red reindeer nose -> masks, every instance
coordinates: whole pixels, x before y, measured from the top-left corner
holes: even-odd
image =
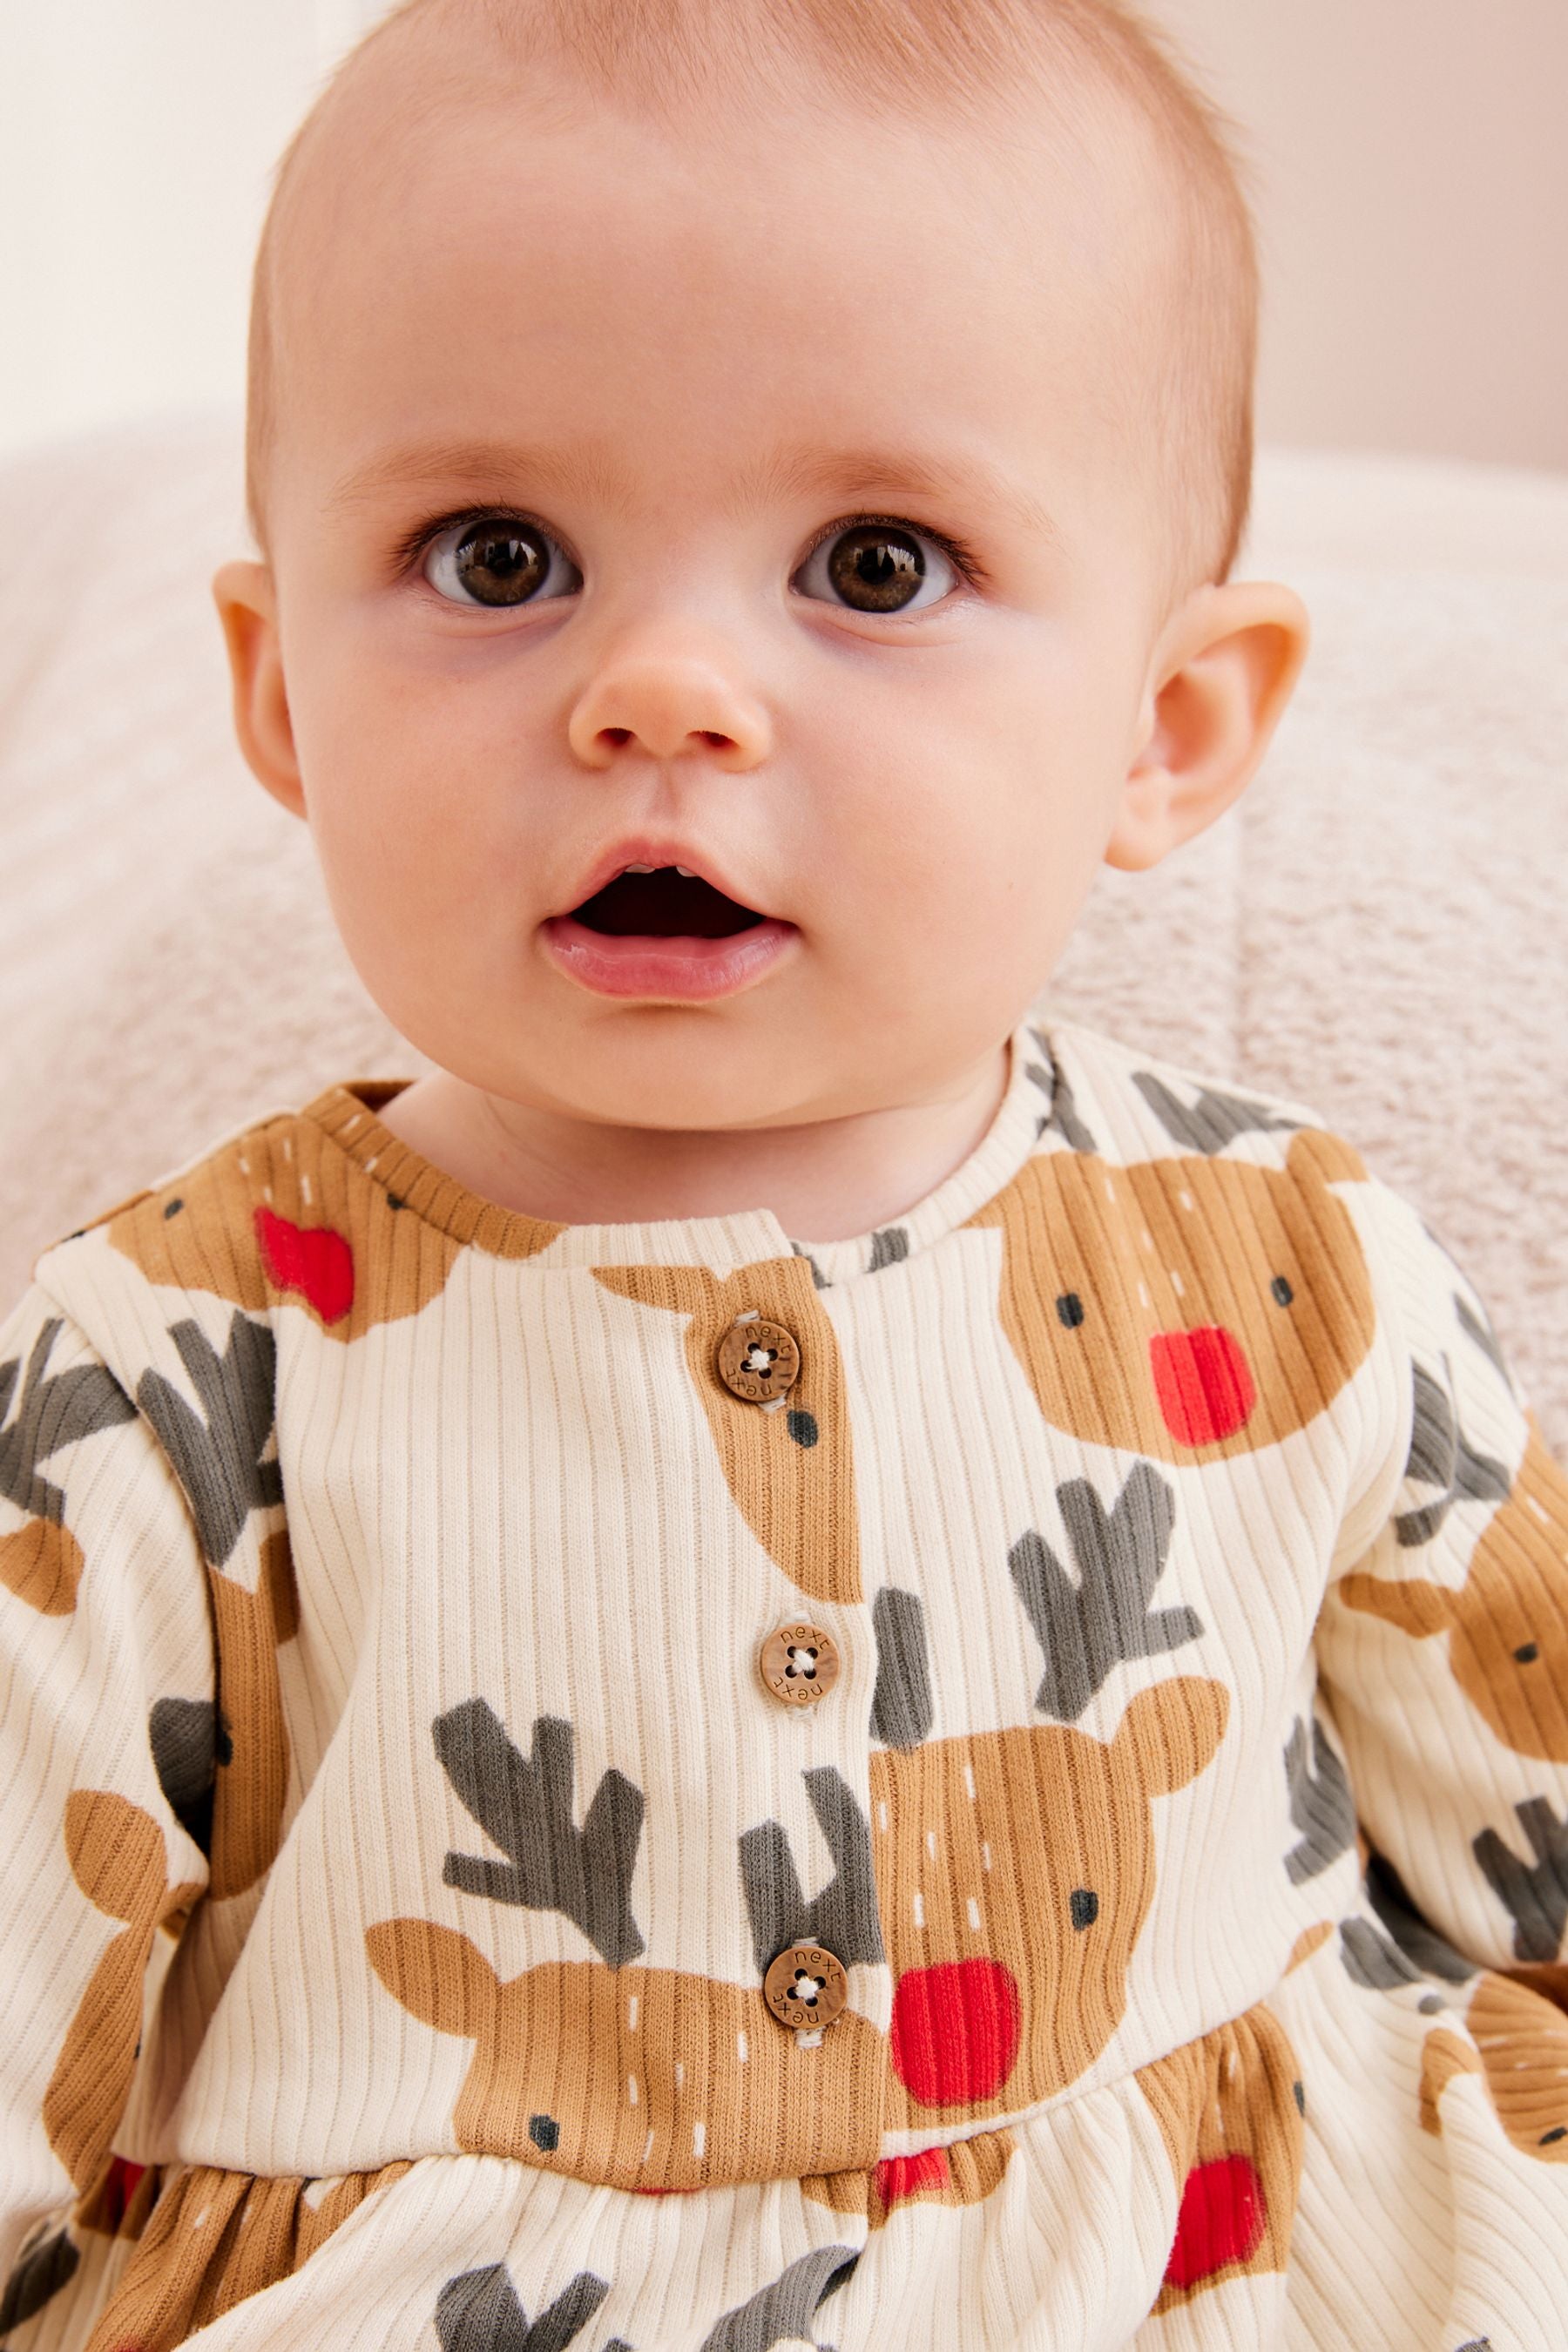
[[[942,2188],[950,2178],[950,2160],[947,2147],[940,2146],[923,2149],[910,2156],[882,2159],[875,2168],[876,2189],[886,2210],[930,2188]]]
[[[1168,1429],[1183,1444],[1197,1447],[1226,1437],[1247,1423],[1256,1401],[1256,1390],[1244,1351],[1235,1336],[1226,1328],[1210,1325],[1190,1330],[1155,1334],[1150,1340],[1152,1371],[1160,1411]]]
[[[1238,2153],[1195,2167],[1188,2173],[1182,2200],[1176,2234],[1164,2275],[1166,2282],[1179,2288],[1189,2287],[1231,2263],[1248,2261],[1261,2242],[1267,2225],[1268,2207],[1261,2179],[1249,2158]]]
[[[908,1971],[900,1979],[894,1997],[890,2047],[893,2070],[919,2104],[942,2107],[992,2097],[1008,2079],[1016,2057],[1020,2031],[1020,2000],[1013,1972],[998,1961],[978,1958]]]

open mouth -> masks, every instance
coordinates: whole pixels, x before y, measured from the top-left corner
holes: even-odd
[[[541,928],[542,945],[559,968],[580,986],[601,996],[668,1002],[710,1000],[752,986],[792,950],[799,936],[795,924],[741,904],[698,873],[674,865],[631,865],[568,912],[548,919]]]
[[[572,911],[572,919],[592,931],[612,936],[725,938],[760,925],[766,919],[760,912],[742,906],[699,876],[670,865],[647,871],[626,870]]]

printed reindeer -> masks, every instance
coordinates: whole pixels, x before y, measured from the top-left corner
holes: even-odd
[[[877,2148],[861,2117],[876,2118],[884,2039],[866,2017],[847,2009],[819,2047],[808,2050],[767,2011],[759,1988],[638,1963],[645,1943],[629,1899],[643,1822],[643,1792],[614,1768],[603,1773],[579,1830],[574,1821],[574,1733],[566,1720],[536,1717],[529,1753],[521,1752],[487,1701],[476,1697],[447,1711],[432,1726],[437,1757],[458,1796],[507,1859],[447,1853],[445,1884],[485,1901],[563,1912],[581,1931],[597,1958],[540,1963],[503,1983],[469,1937],[418,1916],[384,1920],[365,1931],[368,1958],[389,1993],[429,2027],[474,2041],[476,2050],[452,2119],[458,2145],[642,2192],[692,2189],[713,2181],[808,2175],[872,2161]],[[863,1857],[847,1861],[853,1901],[864,1913],[865,1822],[852,1823],[826,1790],[818,1811]],[[832,1893],[818,1906],[839,1932]]]
[[[597,1267],[595,1278],[609,1292],[650,1309],[683,1317],[686,1368],[708,1423],[724,1479],[746,1523],[778,1568],[809,1598],[826,1601],[858,1602],[861,1590],[847,1402],[837,1337],[804,1257],[745,1266],[721,1279],[704,1267],[657,1266]],[[753,1314],[781,1324],[797,1341],[801,1359],[798,1378],[774,1410],[734,1396],[714,1372],[719,1342],[737,1320]]]
[[[1208,1766],[1226,1727],[1229,1697],[1222,1684],[1194,1675],[1167,1680],[1133,1696],[1109,1743],[1071,1727],[1117,1662],[1169,1652],[1202,1632],[1190,1608],[1148,1612],[1173,1519],[1173,1497],[1152,1465],[1138,1465],[1108,1514],[1084,1482],[1068,1482],[1059,1497],[1081,1571],[1076,1588],[1034,1530],[1012,1549],[1013,1580],[1047,1657],[1037,1704],[1056,1721],[933,1742],[929,1661],[919,1595],[886,1588],[873,1605],[879,1659],[870,1784],[883,1937],[893,1975],[889,2129],[908,2130],[924,2120],[992,2116],[1034,2105],[1079,2078],[1105,2046],[1125,2010],[1127,1967],[1154,1891],[1151,1801],[1185,1786]]]
[[[363,1171],[314,1121],[284,1116],[254,1128],[162,1186],[139,1192],[82,1230],[106,1225],[108,1241],[157,1286],[216,1296],[258,1317],[287,1300],[309,1314],[323,1336],[346,1345],[375,1327],[414,1316],[440,1295],[467,1238],[402,1212],[401,1197]],[[526,1257],[547,1246],[562,1227],[514,1215],[486,1244],[498,1256]],[[403,1148],[387,1134],[385,1155],[403,1155]],[[419,1181],[409,1156],[411,1182]]]
[[[1439,1486],[1439,1501],[1413,1509],[1394,1521],[1397,1544],[1407,1549],[1429,1541],[1455,1499],[1499,1502],[1471,1555],[1463,1584],[1456,1587],[1427,1579],[1354,1573],[1342,1579],[1337,1590],[1343,1602],[1422,1640],[1447,1634],[1452,1675],[1499,1740],[1516,1754],[1568,1764],[1568,1612],[1563,1598],[1568,1575],[1568,1476],[1548,1451],[1533,1415],[1527,1415],[1528,1438],[1520,1468],[1511,1482],[1500,1466],[1466,1446],[1447,1393],[1416,1367],[1416,1416],[1407,1475]]]
[[[30,1351],[15,1416],[0,1433],[0,1494],[27,1515],[22,1527],[0,1538],[0,1583],[43,1615],[68,1615],[74,1608],[84,1561],[80,1543],[64,1521],[65,1492],[43,1475],[39,1465],[52,1454],[86,1437],[135,1419],[135,1405],[105,1366],[87,1363],[49,1373],[45,1370],[64,1318],[53,1318],[41,1324]],[[16,1394],[20,1358],[0,1360],[0,1422],[4,1422]]]
[[[1217,1153],[1224,1124],[1210,1096],[1191,1113],[1215,1139],[1195,1154],[1120,1166],[1083,1150],[1056,1150],[1030,1159],[1008,1188],[968,1220],[971,1227],[1002,1230],[1001,1321],[1045,1419],[1077,1436],[1167,1462],[1211,1461],[1270,1444],[1293,1433],[1330,1403],[1367,1355],[1376,1323],[1369,1276],[1350,1213],[1331,1188],[1341,1180],[1365,1181],[1365,1167],[1349,1143],[1316,1129],[1293,1133],[1283,1171]]]

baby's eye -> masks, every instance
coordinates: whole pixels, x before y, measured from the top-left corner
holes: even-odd
[[[582,584],[581,574],[554,541],[542,527],[517,518],[493,515],[467,520],[440,532],[430,544],[423,567],[426,578],[447,600],[499,609],[572,594]]]
[[[881,614],[916,610],[942,600],[961,576],[953,562],[934,539],[905,524],[864,520],[834,529],[816,544],[791,582],[792,586],[824,601],[837,601],[858,613]]]

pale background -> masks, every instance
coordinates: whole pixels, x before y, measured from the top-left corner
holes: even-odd
[[[1292,445],[1423,452],[1568,469],[1568,0],[1153,0],[1149,13],[1177,35],[1245,131],[1269,285],[1258,415],[1264,438]],[[334,58],[382,12],[376,0],[10,0],[0,18],[0,455],[34,441],[170,406],[240,399],[249,263],[275,159]]]

